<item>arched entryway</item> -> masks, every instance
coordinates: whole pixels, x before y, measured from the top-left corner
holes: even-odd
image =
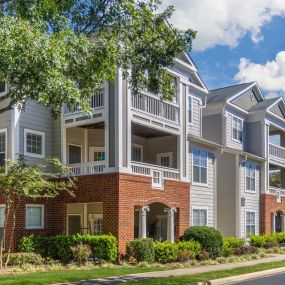
[[[167,240],[171,241],[175,241],[176,230],[176,208],[170,208],[162,203],[156,202],[146,206],[139,206],[135,207],[134,216],[135,223],[134,226],[134,238],[142,238],[149,237],[159,241],[163,241]]]
[[[277,212],[272,214],[272,232],[281,232],[285,231],[285,217],[282,211],[277,211]]]

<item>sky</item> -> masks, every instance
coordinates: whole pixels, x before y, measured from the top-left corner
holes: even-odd
[[[199,73],[205,82],[208,88],[212,89],[245,82],[257,81],[266,96],[271,97],[281,95],[285,96],[285,0],[164,0],[162,4],[162,8],[169,5],[173,5],[175,9],[171,22],[175,26],[182,29],[191,28],[197,31],[197,37],[194,41],[193,45],[193,49],[190,53],[198,69]]]

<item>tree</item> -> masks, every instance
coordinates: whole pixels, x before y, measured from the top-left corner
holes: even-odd
[[[9,237],[9,242],[8,247],[6,244],[7,256],[5,266],[7,266],[14,236],[16,216],[21,200],[28,198],[34,199],[39,198],[52,198],[63,192],[67,192],[73,195],[72,189],[74,186],[74,179],[65,176],[69,170],[69,168],[63,165],[56,159],[48,158],[45,162],[45,164],[32,166],[27,164],[21,155],[17,161],[7,161],[6,167],[4,166],[0,166],[0,196],[4,198],[5,204],[5,218],[3,230],[3,235],[0,241],[0,268],[3,268],[3,248],[8,228],[8,222],[12,226]],[[63,175],[66,178],[62,179]]]
[[[273,171],[275,172],[271,172],[269,178],[269,185],[274,187],[279,188],[281,187],[281,172],[279,171]]]
[[[7,111],[17,105],[20,110],[24,110],[26,103],[30,100],[34,100],[44,106],[51,108],[53,115],[58,116],[64,103],[71,109],[81,105],[82,111],[89,112],[89,99],[95,92],[99,92],[104,82],[114,80],[116,72],[121,69],[125,78],[129,81],[133,93],[137,94],[142,88],[149,87],[157,93],[164,94],[164,98],[171,99],[174,93],[173,81],[170,75],[166,72],[165,68],[173,64],[173,59],[183,51],[190,51],[196,32],[190,29],[185,31],[179,30],[168,23],[174,11],[172,5],[164,11],[158,14],[160,0],[60,0],[0,0],[0,82],[7,81],[10,87],[6,96],[1,97],[0,101],[7,101],[6,107],[1,108],[0,112]],[[145,76],[146,70],[149,76]]]

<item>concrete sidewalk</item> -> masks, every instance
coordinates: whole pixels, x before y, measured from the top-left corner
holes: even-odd
[[[123,283],[130,281],[135,281],[152,278],[157,278],[166,277],[187,275],[191,275],[201,273],[232,269],[241,267],[245,267],[265,263],[282,261],[285,260],[285,255],[273,254],[268,257],[260,259],[234,263],[220,264],[216,265],[202,266],[193,267],[189,268],[159,271],[143,273],[133,274],[122,276],[113,277],[101,279],[88,280],[84,281],[68,283],[64,283],[65,285],[69,284],[78,285],[113,285]]]

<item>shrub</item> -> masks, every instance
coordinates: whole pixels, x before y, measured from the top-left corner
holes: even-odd
[[[236,248],[235,253],[237,255],[243,255],[254,254],[258,253],[258,251],[257,247],[253,246],[241,246]]]
[[[266,243],[266,235],[250,235],[250,241],[249,239],[250,245],[257,247],[263,247]]]
[[[266,242],[264,246],[264,248],[268,249],[278,247],[279,245],[279,244],[275,242],[269,242],[271,241],[267,242]]]
[[[177,253],[177,261],[183,263],[187,262],[191,260],[194,260],[196,256],[193,251],[184,249],[185,250],[178,250]]]
[[[19,252],[17,253],[10,253],[9,259],[8,266],[22,266],[26,264],[39,265],[43,263],[43,258],[39,254],[28,252]],[[4,254],[3,257],[3,261],[6,262],[8,254]]]
[[[156,242],[154,243],[155,255],[155,261],[162,263],[169,263],[174,262],[177,260],[178,256],[178,248],[176,243],[171,243],[168,241],[164,241],[166,242]]]
[[[80,265],[84,265],[88,260],[92,253],[92,251],[89,245],[81,243],[80,244],[73,246],[71,246],[71,252],[72,250],[74,260]]]
[[[225,256],[229,256],[234,254],[235,253],[235,249],[239,247],[244,245],[245,244],[245,240],[241,238],[228,237],[230,238],[224,238],[224,246],[223,255]]]
[[[185,230],[184,237],[183,235],[183,240],[189,241],[190,240],[198,241],[201,245],[203,249],[209,253],[210,257],[214,257],[214,258],[222,255],[223,251],[223,238],[220,232],[213,228],[204,226],[194,226]]]
[[[127,255],[129,258],[131,257],[135,258],[137,262],[147,262],[151,263],[154,262],[154,244],[152,239],[146,238],[144,239],[137,239],[132,241],[127,244]]]
[[[202,249],[199,254],[198,253],[197,259],[201,261],[204,261],[210,258],[210,256],[208,252],[203,249]]]
[[[23,250],[33,250],[33,252],[38,253],[45,257],[47,257],[67,263],[73,259],[73,255],[71,247],[82,243],[89,245],[92,251],[92,256],[105,261],[110,262],[114,262],[117,258],[117,240],[114,236],[110,235],[81,235],[78,234],[74,235],[59,235],[51,237],[47,237],[33,236],[25,237],[20,240],[19,247]]]
[[[275,233],[276,242],[280,244],[281,244],[285,243],[285,232],[278,232],[280,233]]]
[[[195,258],[199,253],[201,248],[201,244],[200,243],[196,241],[191,240],[189,241],[181,241],[177,243],[177,249],[179,250],[183,250],[192,251]]]

